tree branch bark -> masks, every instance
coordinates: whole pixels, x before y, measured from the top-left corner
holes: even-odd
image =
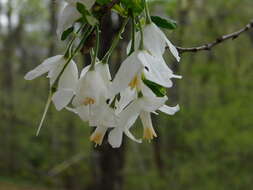
[[[228,34],[222,36],[218,38],[214,41],[200,46],[187,48],[181,47],[176,47],[178,50],[180,54],[187,53],[195,53],[201,51],[209,51],[216,46],[230,39],[234,40],[235,39],[239,37],[240,35],[253,28],[253,20],[251,20],[245,27],[235,32]]]

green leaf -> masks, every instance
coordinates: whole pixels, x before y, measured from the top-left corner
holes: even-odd
[[[66,40],[69,35],[74,31],[74,27],[73,26],[64,31],[61,37],[62,42],[63,41]]]
[[[166,88],[164,88],[164,87],[153,82],[144,78],[142,79],[144,83],[144,84],[150,88],[156,96],[160,97],[164,97],[166,94]]]
[[[143,0],[121,0],[122,5],[124,5],[127,9],[131,9],[135,15],[138,15],[143,12],[145,5]]]
[[[165,19],[158,16],[151,16],[152,21],[153,21],[158,27],[166,29],[173,30],[177,28],[177,24],[176,21],[175,21],[171,19]]]

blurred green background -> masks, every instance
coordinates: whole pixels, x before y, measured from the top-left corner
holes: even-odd
[[[31,82],[25,81],[23,77],[25,73],[39,64],[46,57],[57,54],[63,51],[64,43],[57,41],[55,33],[58,13],[62,6],[62,2],[47,0],[0,0],[0,7],[0,186],[0,190],[136,190],[186,190],[248,190],[253,189],[253,49],[253,30],[249,31],[233,41],[225,42],[209,52],[189,53],[183,54],[181,63],[177,65],[167,52],[168,64],[184,79],[175,81],[175,87],[169,90],[169,105],[181,104],[181,111],[172,117],[161,115],[153,118],[159,138],[150,143],[136,144],[127,139],[121,149],[113,150],[105,142],[103,146],[95,148],[89,141],[91,129],[76,116],[66,111],[58,112],[52,107],[39,137],[34,136],[46,101],[48,90],[48,81],[43,77]],[[247,24],[253,17],[253,0],[156,0],[151,2],[152,14],[172,18],[178,22],[178,28],[172,32],[168,31],[168,36],[176,45],[188,47],[204,44],[215,39],[220,35],[233,32]],[[106,28],[102,31],[105,39],[102,44],[102,48],[106,50],[111,41],[112,34],[118,30],[120,19],[113,13],[107,16],[105,23]],[[118,48],[116,53],[112,60],[114,71],[125,56],[126,40]],[[88,62],[88,57],[77,57],[80,68]],[[137,122],[135,134],[140,137],[141,133],[140,122]]]

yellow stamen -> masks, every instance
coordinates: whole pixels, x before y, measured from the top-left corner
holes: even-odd
[[[133,78],[133,79],[129,84],[129,85],[131,88],[132,89],[137,88],[139,85],[139,79],[137,75]]]
[[[144,133],[143,138],[149,140],[151,140],[155,137],[157,137],[157,135],[154,130],[153,128],[144,128]]]
[[[92,98],[87,97],[89,98],[85,98],[83,102],[83,103],[85,106],[95,104],[95,100]]]
[[[95,143],[97,145],[101,145],[102,144],[103,136],[101,133],[94,133],[92,136],[91,134],[90,141]]]

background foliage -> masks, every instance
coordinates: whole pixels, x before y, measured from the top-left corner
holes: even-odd
[[[243,35],[237,40],[224,43],[210,52],[204,52],[193,54],[183,54],[181,64],[176,64],[169,54],[167,56],[171,67],[179,74],[183,75],[183,80],[176,81],[175,87],[169,91],[170,97],[170,104],[181,104],[181,111],[173,117],[161,116],[154,118],[154,122],[160,137],[151,143],[145,143],[138,145],[127,140],[124,149],[122,167],[120,171],[123,187],[111,189],[141,189],[146,190],[157,189],[232,190],[252,188],[253,168],[253,90],[252,75],[253,65],[252,58],[253,40],[253,31]],[[0,120],[0,190],[19,189],[91,189],[98,176],[93,174],[100,168],[100,163],[96,163],[97,153],[88,139],[91,131],[79,118],[66,111],[58,112],[52,107],[40,136],[35,138],[35,131],[42,113],[48,90],[48,82],[44,77],[31,82],[24,81],[23,77],[25,73],[36,66],[46,57],[61,52],[65,44],[57,41],[55,36],[56,14],[61,8],[59,4],[52,1],[22,0],[0,0],[0,9]],[[252,8],[253,4],[252,0],[156,0],[151,2],[152,15],[157,15],[174,19],[178,21],[178,28],[173,32],[168,32],[169,38],[176,44],[182,46],[193,46],[208,42],[223,34],[232,32],[242,27],[253,18]],[[83,57],[78,57],[80,67],[84,64]],[[112,62],[117,62],[118,56],[114,56]],[[123,48],[118,48],[118,52],[124,52]],[[140,133],[141,129],[137,129],[136,134]],[[112,23],[116,17],[112,15]],[[118,169],[112,167],[110,171]]]

